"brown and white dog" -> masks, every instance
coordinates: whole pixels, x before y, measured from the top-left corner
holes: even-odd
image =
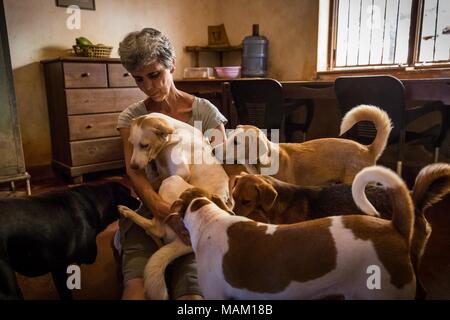
[[[351,140],[338,138],[327,138],[312,140],[302,143],[272,143],[261,130],[253,126],[247,125],[238,126],[236,130],[228,137],[227,142],[216,146],[213,150],[217,158],[227,163],[241,163],[245,165],[249,173],[270,175],[280,180],[298,185],[314,186],[335,183],[351,183],[354,177],[362,168],[374,165],[384,150],[391,130],[391,121],[386,112],[377,107],[366,105],[361,105],[349,111],[342,120],[341,127],[341,135],[347,131],[356,123],[362,121],[372,121],[377,129],[377,136],[371,145],[366,146]]]
[[[364,214],[356,205],[352,198],[351,185],[343,184],[319,187],[306,187],[293,185],[268,176],[248,174],[243,173],[235,178],[232,193],[235,203],[233,210],[235,214],[245,216],[256,221],[277,224],[287,224],[337,215],[346,215],[358,213]],[[433,204],[441,200],[443,196],[450,193],[450,164],[439,163],[426,166],[418,174],[412,192],[412,197],[415,207],[415,219],[411,250],[411,257],[417,276],[423,253],[431,233],[431,227],[425,217],[425,210]],[[392,216],[392,205],[387,190],[383,187],[371,185],[366,187],[365,192],[369,200],[377,210],[382,218],[390,220]],[[418,282],[418,298],[424,298],[425,291]]]
[[[188,189],[173,205],[173,209],[184,215],[184,222],[190,233],[193,250],[196,255],[199,284],[205,298],[210,299],[318,299],[333,296],[340,296],[346,299],[413,299],[415,294],[415,275],[409,254],[414,220],[413,204],[405,184],[393,171],[380,167],[370,167],[362,170],[355,178],[353,194],[355,203],[367,214],[373,216],[355,215],[329,217],[287,225],[276,225],[259,223],[241,216],[233,216],[218,207],[200,189]],[[363,195],[367,182],[377,182],[383,184],[392,193],[392,221],[376,218],[379,214]]]

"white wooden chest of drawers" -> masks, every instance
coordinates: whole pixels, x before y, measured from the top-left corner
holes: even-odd
[[[118,114],[129,105],[140,100],[145,99],[145,95],[137,88],[133,78],[123,67],[118,59],[94,59],[73,57],[42,61],[45,77],[52,142],[52,167],[58,172],[70,177],[77,183],[82,182],[82,176],[87,173],[124,167],[122,143],[116,127]]]

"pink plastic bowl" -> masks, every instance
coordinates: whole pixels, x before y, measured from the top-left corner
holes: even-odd
[[[216,75],[217,73],[218,78],[235,78],[239,77],[241,69],[241,66],[229,66],[227,67],[215,67]]]

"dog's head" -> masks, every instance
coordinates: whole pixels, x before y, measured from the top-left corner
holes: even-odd
[[[130,163],[130,167],[134,169],[143,169],[149,161],[155,159],[163,148],[168,145],[176,142],[172,135],[175,129],[165,119],[152,115],[148,115],[144,116],[141,116],[132,120],[131,123],[129,141],[133,146],[133,151]]]
[[[107,226],[114,221],[118,219],[120,215],[117,206],[120,205],[126,206],[132,209],[137,209],[140,203],[139,201],[131,195],[131,190],[119,182],[112,181],[94,185],[89,185],[87,184],[72,188],[72,190],[79,193],[93,205],[97,208],[96,209],[100,223],[99,230],[103,230]],[[94,220],[94,217],[90,218]]]
[[[179,199],[174,202],[171,207],[171,212],[175,212],[179,214],[184,218],[185,215],[188,208],[192,211],[196,211],[203,206],[212,202],[216,204],[219,208],[230,213],[230,214],[234,214],[218,195],[210,193],[200,188],[189,188],[180,195]]]
[[[240,175],[235,177],[234,184],[232,188],[232,196],[234,200],[234,204],[233,211],[238,215],[244,216],[257,221],[268,222],[267,213],[273,206],[278,195],[278,194],[268,178],[260,175],[248,174],[243,171]]]
[[[218,145],[213,149],[213,153],[218,159],[224,163],[254,164],[259,163],[263,165],[267,165],[270,163],[269,154],[270,153],[269,142],[265,134],[261,130],[254,126],[248,125],[239,125],[228,137],[226,142]]]

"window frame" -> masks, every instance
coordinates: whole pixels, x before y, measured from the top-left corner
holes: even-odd
[[[328,44],[327,71],[318,71],[318,73],[334,73],[341,72],[346,73],[354,71],[358,72],[382,70],[391,71],[429,70],[438,69],[440,70],[450,68],[450,61],[438,62],[419,62],[420,44],[420,39],[422,31],[423,10],[425,1],[423,0],[412,0],[411,23],[409,32],[408,55],[406,64],[387,64],[350,66],[336,67],[337,36],[338,4],[339,0],[330,0],[329,13]]]

